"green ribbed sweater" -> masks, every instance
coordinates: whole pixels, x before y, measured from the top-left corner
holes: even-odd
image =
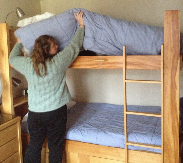
[[[51,111],[57,109],[62,106],[69,102],[71,98],[68,88],[66,84],[66,71],[67,69],[78,55],[81,47],[83,43],[84,33],[84,28],[79,27],[76,32],[71,41],[69,45],[64,48],[63,50],[53,57],[51,61],[46,61],[47,71],[47,75],[43,77],[38,76],[33,68],[32,58],[28,57],[21,56],[22,43],[16,43],[13,49],[10,54],[9,61],[12,66],[22,74],[25,76],[28,82],[28,98],[29,110],[35,112],[46,112]]]

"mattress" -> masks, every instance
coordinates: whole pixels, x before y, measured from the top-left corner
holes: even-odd
[[[126,45],[126,53],[133,55],[156,55],[160,54],[161,46],[164,42],[164,30],[162,27],[152,26],[135,22],[128,21],[121,19],[116,19],[106,15],[102,15],[85,9],[79,8],[74,8],[59,14],[43,20],[28,25],[18,29],[15,31],[15,35],[20,39],[26,49],[32,51],[35,39],[41,35],[47,34],[52,36],[56,38],[59,46],[59,50],[61,50],[68,45],[78,27],[78,25],[73,15],[74,11],[76,14],[80,9],[84,11],[85,33],[84,39],[83,46],[85,50],[89,50],[94,52],[98,55],[122,55],[123,51],[123,45]],[[181,37],[181,49],[182,47],[182,41],[183,37]]]
[[[67,124],[66,139],[78,141],[106,146],[117,147],[124,148],[124,118],[123,105],[117,105],[102,103],[77,103],[68,110],[68,119]],[[150,117],[135,115],[127,115],[128,137],[128,141],[143,143],[157,145],[161,145],[161,119],[157,117]],[[154,113],[160,113],[162,109],[158,106],[135,106],[131,105],[126,108],[130,111],[136,111]],[[128,149],[139,150],[144,150],[154,152],[161,153],[161,150],[149,148],[145,148],[134,146],[128,146]],[[26,127],[26,122],[22,122],[22,128]],[[26,129],[21,129],[24,131]]]

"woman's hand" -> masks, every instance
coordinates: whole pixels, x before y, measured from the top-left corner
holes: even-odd
[[[17,43],[21,43],[20,39],[17,37],[16,36]]]
[[[74,13],[74,15],[79,24],[80,27],[84,27],[84,26],[83,13],[84,15],[83,11],[79,11],[78,13]]]

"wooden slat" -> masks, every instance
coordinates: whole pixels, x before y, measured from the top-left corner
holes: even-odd
[[[136,80],[128,79],[126,80],[125,81],[125,82],[129,82],[134,83],[132,82],[137,83],[152,83],[153,85],[153,83],[157,84],[155,83],[160,84],[161,84],[161,81],[151,80]]]
[[[160,117],[162,117],[161,114],[156,113],[152,113],[140,112],[131,111],[127,111],[126,114],[138,115],[147,116]]]
[[[16,122],[17,127],[18,137],[17,135],[18,141],[17,139],[18,143],[18,149],[19,153],[18,151],[19,155],[19,162],[22,163],[23,163],[22,152],[22,146],[21,133],[21,126],[20,121],[21,123],[20,119],[22,118],[18,117],[17,118],[17,124]]]
[[[123,88],[124,104],[124,128],[125,144],[125,151],[124,149],[125,155],[125,163],[128,163],[128,151],[127,140],[128,142],[127,137],[127,113],[126,115],[127,109],[127,105],[126,90],[126,73],[127,63],[126,58],[127,60],[126,56],[127,58],[126,53],[126,46],[123,46]]]
[[[133,142],[127,142],[127,145],[137,146],[142,147],[148,148],[161,149],[161,146],[157,145],[153,145],[141,143]]]
[[[10,50],[9,47],[9,31],[8,27],[6,23],[0,23],[0,53],[1,57],[0,61],[0,65],[1,79],[3,84],[2,101],[2,107],[1,111],[6,114],[10,114],[14,115],[13,105],[12,88],[12,81],[11,76],[9,63],[8,59]]]
[[[161,153],[161,163],[164,163],[164,131],[163,133],[164,129],[164,85],[163,87],[164,81],[164,45],[161,45],[161,83],[162,81],[161,86],[161,116],[162,114],[161,121],[161,148],[162,146]]]
[[[164,163],[179,163],[179,109],[180,87],[180,82],[179,84],[180,76],[180,11],[176,10],[169,10],[171,11],[166,11],[164,15],[164,85],[164,105],[164,117],[164,132]]]
[[[123,56],[78,56],[75,61],[74,61],[70,67],[70,68],[87,69],[122,69],[123,67]],[[159,55],[128,55],[127,58],[127,69],[147,69],[156,70],[160,70],[161,66],[161,56]]]

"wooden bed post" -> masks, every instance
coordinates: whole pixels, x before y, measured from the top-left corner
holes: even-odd
[[[171,10],[169,11],[165,11],[164,18],[164,85],[164,104],[163,102],[164,108],[163,128],[164,136],[163,145],[164,149],[163,154],[164,163],[179,163],[179,109],[180,87],[180,34],[180,11],[176,10]]]
[[[0,61],[1,73],[1,78],[3,86],[2,99],[2,105],[1,112],[6,113],[4,114],[9,114],[14,115],[13,103],[12,90],[12,86],[11,71],[8,60],[10,51],[9,44],[9,29],[7,24],[5,23],[0,23],[0,50],[1,56]]]

